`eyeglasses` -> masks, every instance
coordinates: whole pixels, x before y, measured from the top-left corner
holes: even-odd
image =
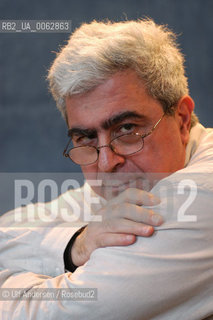
[[[72,139],[70,139],[65,149],[64,148],[63,156],[70,158],[73,162],[79,165],[84,166],[90,165],[95,163],[98,159],[101,148],[109,147],[115,154],[122,156],[127,156],[132,155],[142,150],[144,146],[144,139],[152,133],[165,115],[164,113],[161,118],[157,122],[148,133],[142,135],[138,133],[134,133],[124,134],[112,139],[109,144],[97,147],[88,145],[86,146],[81,146],[70,148],[68,151],[68,147]]]

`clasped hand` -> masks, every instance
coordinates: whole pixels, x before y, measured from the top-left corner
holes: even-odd
[[[154,231],[154,227],[163,224],[163,218],[153,210],[149,208],[145,208],[144,206],[154,206],[160,203],[159,199],[150,193],[145,191],[133,188],[129,188],[124,191],[109,201],[108,201],[106,205],[99,210],[97,214],[102,217],[101,222],[90,222],[81,234],[76,238],[71,251],[72,261],[76,266],[80,266],[89,260],[91,253],[96,249],[101,247],[116,246],[127,246],[133,244],[136,240],[136,236],[148,237],[152,235]]]

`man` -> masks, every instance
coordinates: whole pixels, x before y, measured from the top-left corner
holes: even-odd
[[[22,224],[15,225],[13,212],[2,218],[2,231],[4,235],[1,246],[1,280],[2,288],[26,288],[29,292],[36,288],[61,288],[66,289],[97,288],[97,301],[76,301],[60,299],[53,301],[26,299],[22,301],[11,300],[2,304],[2,319],[105,319],[204,319],[213,314],[213,235],[212,205],[213,185],[211,175],[213,171],[213,131],[203,128],[193,112],[194,102],[188,94],[187,80],[184,74],[183,58],[175,43],[174,36],[170,31],[149,20],[116,23],[93,23],[83,25],[73,34],[54,62],[49,72],[50,89],[68,125],[70,139],[64,151],[64,155],[80,165],[94,196],[100,195],[100,201],[92,215],[92,221],[87,224],[80,214],[85,214],[85,205],[78,217],[78,224],[71,230],[62,218],[64,212],[60,208],[72,210],[73,222],[76,214],[73,201],[82,207],[86,200],[80,192],[68,192],[48,205],[37,204],[33,208],[39,218],[40,209],[50,213],[60,211],[61,216],[47,224],[36,219],[32,229],[26,227],[29,217],[27,209],[21,211]],[[66,269],[71,272],[63,273],[64,263]]]

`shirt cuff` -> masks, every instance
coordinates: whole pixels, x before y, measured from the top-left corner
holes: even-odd
[[[72,260],[71,254],[71,250],[75,240],[82,231],[84,230],[87,225],[85,225],[76,232],[74,234],[71,238],[67,245],[65,249],[63,259],[64,257],[65,272],[74,272],[76,270],[78,266],[75,265]]]

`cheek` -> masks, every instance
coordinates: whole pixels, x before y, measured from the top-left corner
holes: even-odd
[[[156,170],[158,161],[156,159],[160,157],[156,157],[158,156],[152,152],[145,152],[145,150],[144,150],[139,154],[134,156],[134,158],[129,159],[129,163],[128,167],[129,167],[131,171],[150,172],[155,172]]]
[[[179,168],[182,163],[182,159],[183,157],[181,145],[178,141],[175,145],[171,137],[167,137],[167,141],[165,137],[163,141],[153,140],[146,143],[146,140],[143,149],[140,153],[129,159],[136,168],[141,171],[146,172],[153,173],[168,172],[172,172]]]

